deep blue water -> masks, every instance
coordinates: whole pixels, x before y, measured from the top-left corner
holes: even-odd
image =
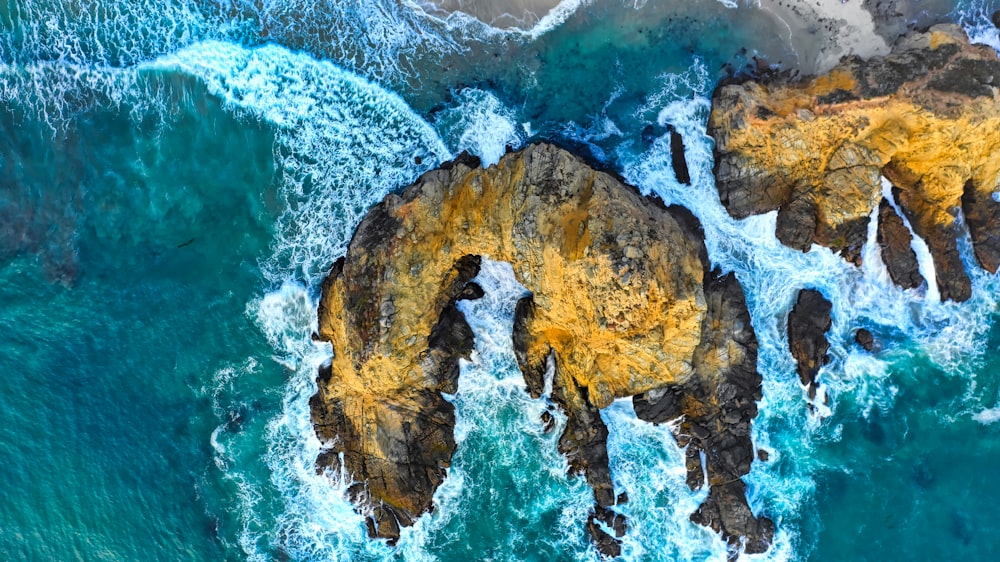
[[[757,7],[716,2],[593,2],[529,33],[494,29],[468,17],[435,18],[408,2],[300,2],[15,0],[0,6],[0,483],[0,555],[11,560],[596,560],[583,527],[592,499],[584,481],[568,478],[552,434],[541,434],[535,422],[544,405],[526,395],[509,347],[512,306],[520,290],[503,264],[491,264],[480,279],[491,295],[465,310],[477,332],[477,358],[463,368],[457,403],[459,449],[434,513],[405,533],[397,550],[365,538],[362,520],[342,497],[346,482],[314,473],[317,444],[307,415],[316,367],[331,351],[310,341],[318,283],[371,203],[463,149],[494,162],[507,146],[545,138],[573,145],[618,171],[643,190],[691,208],[704,222],[711,259],[743,282],[761,346],[765,394],[753,437],[772,457],[747,476],[753,508],[776,519],[779,540],[760,560],[992,560],[1000,549],[1000,489],[993,477],[1000,453],[1000,348],[995,277],[978,272],[972,302],[944,305],[921,289],[904,293],[890,285],[872,247],[861,271],[821,248],[803,255],[776,242],[773,215],[735,221],[721,208],[713,185],[711,143],[704,135],[710,96],[724,63],[741,67],[756,53],[784,63],[797,56]],[[627,560],[725,560],[725,546],[716,535],[686,520],[703,497],[685,487],[683,456],[667,429],[638,422],[625,400],[604,411],[616,484],[630,492]],[[830,363],[823,373],[830,405],[811,415],[787,350],[783,320],[799,288],[816,286],[835,302]],[[985,18],[995,3],[960,2],[932,18],[961,21],[979,40],[1000,44]],[[668,123],[685,135],[693,183],[679,186],[670,167]],[[859,325],[873,330],[882,349],[873,355],[858,349],[851,336]],[[642,140],[648,124],[657,138]]]

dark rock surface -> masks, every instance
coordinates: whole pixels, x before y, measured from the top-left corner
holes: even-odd
[[[708,475],[709,497],[692,516],[692,520],[718,531],[734,548],[745,538],[747,553],[765,552],[773,539],[774,525],[768,518],[753,516],[747,503],[742,477],[749,473],[755,455],[750,433],[751,422],[757,415],[756,401],[761,398],[761,378],[756,369],[757,341],[752,329],[741,286],[733,274],[706,276],[705,293],[709,311],[704,320],[706,326],[717,325],[725,328],[708,332],[713,336],[702,341],[695,355],[695,369],[700,375],[684,384],[665,387],[633,397],[633,404],[638,418],[655,423],[663,423],[682,417],[677,436],[679,443],[687,446],[688,485],[695,490],[705,485],[704,476]],[[702,467],[701,453],[704,453],[706,465]]]
[[[893,282],[904,289],[915,289],[923,284],[924,280],[920,273],[916,254],[912,248],[912,235],[891,204],[884,199],[880,203],[878,219],[877,241],[881,251],[881,257]]]
[[[875,344],[874,338],[871,332],[864,328],[860,328],[855,333],[855,340],[861,347],[867,351],[873,351]]]
[[[963,234],[958,222],[941,222],[933,218],[934,212],[916,202],[906,193],[899,193],[900,205],[913,228],[914,233],[927,243],[934,266],[937,286],[942,300],[953,300],[959,302],[967,300],[971,297],[971,280],[966,271],[958,249],[958,239]],[[949,209],[949,214],[953,218],[958,208]]]
[[[979,189],[970,182],[965,188],[962,199],[962,210],[973,242],[974,252],[980,266],[991,273],[996,273],[1000,264],[1000,207],[997,203],[994,193]]]
[[[815,289],[804,289],[799,292],[796,304],[788,316],[788,336],[790,351],[797,364],[797,371],[801,384],[806,387],[810,398],[815,398],[817,385],[816,377],[820,368],[828,362],[829,343],[826,335],[832,324],[831,313],[832,303]]]
[[[690,185],[691,179],[685,155],[685,147],[682,135],[672,126],[669,126],[672,166],[678,182],[686,185]]]

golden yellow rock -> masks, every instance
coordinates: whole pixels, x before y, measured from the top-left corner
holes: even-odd
[[[516,353],[530,393],[541,397],[549,357],[554,361],[551,399],[567,413],[568,422],[559,443],[573,470],[583,473],[595,492],[595,517],[624,533],[624,519],[610,511],[616,501],[606,448],[607,430],[598,411],[616,399],[642,394],[644,419],[660,422],[686,413],[705,433],[689,450],[707,448],[712,438],[734,452],[706,467],[720,499],[704,510],[706,525],[731,512],[739,514],[720,527],[730,541],[751,534],[758,551],[764,549],[774,529],[751,515],[741,487],[728,485],[748,471],[753,454],[748,432],[761,382],[756,372],[756,345],[740,286],[732,275],[720,280],[706,272],[707,258],[699,223],[686,209],[667,208],[555,146],[534,144],[486,169],[465,157],[426,174],[399,196],[391,195],[370,211],[356,231],[346,257],[338,262],[324,283],[319,308],[319,338],[333,343],[332,363],[322,369],[311,405],[316,432],[327,449],[318,465],[347,471],[358,482],[351,491],[354,500],[368,515],[370,535],[395,539],[400,529],[431,508],[432,493],[442,481],[455,448],[453,407],[441,395],[457,392],[458,359],[472,351],[472,333],[455,303],[483,295],[474,280],[483,258],[511,263],[518,281],[533,293],[518,304],[513,335]],[[618,543],[591,520],[589,527],[603,553],[614,554]],[[691,408],[674,411],[672,400],[659,401],[666,392],[697,395]],[[731,391],[721,400],[715,392],[728,380]]]
[[[927,239],[935,261],[942,297],[963,300],[969,297],[969,282],[957,254],[955,217],[959,208],[981,220],[969,220],[980,264],[995,272],[1000,249],[997,244],[997,211],[992,196],[1000,181],[1000,119],[1000,63],[991,47],[970,44],[963,31],[955,26],[937,26],[926,32],[901,37],[889,56],[866,61],[849,57],[825,76],[795,81],[780,77],[765,84],[753,82],[723,86],[716,91],[708,131],[716,140],[716,174],[721,200],[736,218],[778,209],[778,239],[805,252],[814,241],[858,262],[872,212],[882,199],[882,176],[895,185],[897,201],[910,218],[916,234]]]

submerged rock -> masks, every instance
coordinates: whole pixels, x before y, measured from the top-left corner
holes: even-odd
[[[917,235],[926,241],[933,257],[941,298],[962,301],[971,297],[971,284],[957,252],[957,239],[961,232],[957,215],[961,210],[967,216],[979,264],[994,273],[1000,261],[1000,205],[992,195],[1000,179],[1000,138],[993,133],[1000,129],[1000,61],[992,48],[971,44],[958,26],[940,25],[899,38],[890,55],[866,60],[849,56],[824,76],[798,80],[776,73],[765,84],[753,81],[722,86],[715,92],[708,131],[715,140],[717,184],[722,202],[734,217],[741,217],[778,210],[777,237],[787,245],[805,251],[814,243],[828,247],[858,264],[872,210],[882,201],[882,177],[892,181],[898,202]],[[879,229],[884,240],[883,253],[894,281],[904,286],[915,286],[914,262],[904,250],[902,231]],[[884,207],[882,215],[891,221],[894,214]]]
[[[678,440],[705,454],[710,497],[692,518],[719,531],[734,545],[745,539],[748,551],[763,551],[773,538],[773,523],[750,513],[741,479],[755,457],[749,431],[762,383],[756,369],[756,343],[741,287],[735,277],[711,275],[700,225],[691,213],[647,197],[557,147],[542,144],[504,156],[497,165],[483,169],[475,159],[462,157],[426,174],[399,195],[388,195],[360,224],[346,254],[323,283],[319,311],[319,338],[333,343],[333,362],[318,376],[318,391],[311,401],[313,424],[325,448],[317,467],[347,471],[357,483],[351,490],[357,509],[368,516],[370,536],[396,540],[400,529],[431,509],[431,497],[444,478],[454,452],[454,408],[441,394],[457,391],[458,359],[471,352],[474,336],[455,303],[483,295],[474,281],[482,256],[511,263],[517,280],[533,293],[515,306],[513,348],[530,394],[541,398],[551,376],[551,400],[566,413],[567,422],[558,444],[572,471],[583,475],[593,490],[595,505],[587,526],[598,549],[606,555],[617,556],[628,522],[613,509],[617,502],[607,451],[608,430],[599,413],[615,399],[637,395],[636,412],[643,419],[658,422],[684,416]],[[689,482],[704,472],[691,467]]]

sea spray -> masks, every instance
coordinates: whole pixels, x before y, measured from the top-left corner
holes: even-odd
[[[636,418],[630,399],[616,401],[602,412],[602,417],[609,429],[608,448],[610,464],[616,487],[628,493],[629,502],[617,508],[627,517],[629,531],[623,539],[623,557],[627,560],[642,560],[660,558],[681,561],[711,560],[721,562],[727,559],[726,543],[709,529],[692,523],[689,518],[707,496],[707,488],[691,492],[686,483],[685,451],[676,445],[671,424],[655,425]]]
[[[97,3],[84,0],[13,0],[0,15],[0,60],[13,64],[52,62],[80,67],[127,67],[188,45],[206,35],[212,27],[212,13],[203,10],[207,4],[193,0],[124,0],[108,3]]]
[[[451,102],[434,116],[434,125],[455,154],[466,151],[479,157],[484,167],[496,164],[508,148],[517,149],[523,145],[525,136],[516,123],[514,112],[503,104],[496,96],[487,91],[475,88],[466,88],[455,93]]]
[[[517,300],[528,293],[516,280],[510,264],[484,259],[481,271],[475,280],[485,291],[484,298],[459,304],[475,334],[475,351],[470,362],[463,362],[457,393],[452,399],[456,407],[456,440],[459,445],[448,476],[460,475],[462,486],[435,495],[435,503],[454,502],[440,517],[435,513],[428,522],[428,531],[435,530],[431,552],[446,559],[461,558],[464,551],[474,558],[487,556],[499,560],[591,560],[595,557],[583,529],[594,495],[582,477],[569,478],[565,458],[558,452],[557,441],[565,425],[565,418],[549,401],[549,397],[530,398],[512,349],[513,313]],[[556,425],[546,434],[541,416],[545,410],[553,413]]]
[[[955,19],[964,29],[973,43],[986,44],[995,50],[1000,51],[1000,29],[991,21],[991,17],[1000,7],[995,1],[985,0],[966,0],[958,2],[953,15]]]

